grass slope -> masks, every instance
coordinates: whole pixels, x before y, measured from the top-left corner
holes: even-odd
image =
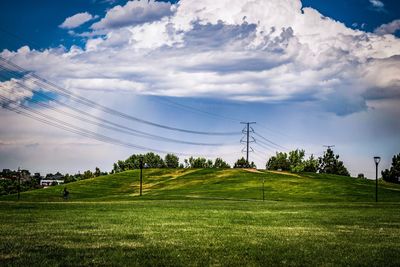
[[[379,188],[380,203],[374,203],[375,182],[331,175],[307,174],[299,175],[269,172],[251,172],[244,170],[179,169],[175,170],[152,169],[144,171],[144,195],[139,197],[138,171],[131,171],[67,184],[72,198],[64,202],[61,197],[62,186],[22,193],[20,202],[15,201],[16,195],[2,197],[0,203],[0,266],[238,266],[400,266],[400,187],[382,182]],[[265,179],[266,202],[262,202],[262,178]]]
[[[263,171],[253,171],[237,169],[227,169],[223,170],[213,169],[144,169],[143,199],[185,199],[198,198],[205,199],[262,200],[262,180],[265,179],[265,199],[276,201],[335,202],[339,201],[348,202],[366,202],[375,201],[375,181],[365,180],[333,175],[315,174],[308,173],[299,175],[295,174]],[[135,170],[112,175],[99,177],[72,183],[66,185],[71,194],[69,201],[113,201],[134,200],[139,198],[139,172]],[[56,186],[49,188],[21,193],[21,201],[62,201],[61,197],[64,186]],[[386,183],[380,180],[378,195],[380,201],[400,202],[400,186]],[[16,195],[1,197],[0,200],[15,200]]]

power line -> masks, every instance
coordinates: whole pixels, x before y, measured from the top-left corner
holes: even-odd
[[[166,98],[158,97],[156,97],[157,101],[162,102],[165,104],[178,108],[182,108],[182,109],[190,111],[194,113],[206,115],[210,117],[219,118],[231,121],[232,122],[240,122],[241,120],[228,116],[223,115],[195,108],[191,106],[182,104],[171,100]]]
[[[237,132],[212,132],[198,131],[179,128],[161,124],[153,122],[139,118],[133,116],[102,105],[92,101],[82,96],[78,95],[47,80],[34,73],[31,73],[27,70],[4,58],[0,56],[0,60],[7,64],[8,64],[23,73],[30,73],[30,75],[45,84],[56,90],[60,94],[64,96],[68,97],[74,101],[87,106],[97,109],[115,116],[153,126],[169,130],[193,134],[204,135],[215,135],[219,136],[236,135],[241,134]],[[21,79],[25,75],[19,74]]]
[[[11,103],[18,106],[18,108],[10,106],[6,104],[2,106],[4,108],[17,113],[51,126],[85,137],[106,143],[117,145],[129,148],[133,148],[141,150],[153,151],[155,152],[167,154],[168,153],[172,153],[177,155],[188,156],[193,156],[193,154],[174,152],[151,148],[130,143],[121,141],[86,129],[75,126],[69,123],[55,118],[33,109],[27,106],[16,101],[0,95],[0,99],[4,101],[9,104]]]
[[[67,116],[93,125],[100,126],[100,127],[135,136],[160,141],[178,143],[191,145],[206,146],[219,146],[230,145],[226,143],[203,143],[187,141],[174,139],[152,134],[115,123],[111,121],[93,115],[84,111],[68,105],[49,96],[37,91],[17,81],[15,82],[23,89],[34,93],[42,98],[49,100],[58,104],[66,107],[76,112],[81,115],[81,114],[94,119],[98,121],[89,120],[81,116],[77,115],[61,110],[37,100],[31,99],[28,101],[35,103],[40,106],[50,109]],[[0,76],[5,77],[5,76],[0,73]],[[103,124],[105,123],[110,125]]]
[[[261,138],[267,142],[279,148],[286,150],[291,150],[274,142],[268,139],[256,132],[254,134]]]
[[[261,140],[257,140],[257,138],[255,144],[261,147],[262,148],[267,150],[271,152],[276,152],[274,150],[264,145],[259,141]]]

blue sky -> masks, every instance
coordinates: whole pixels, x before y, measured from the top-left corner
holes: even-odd
[[[255,132],[288,149],[300,148],[320,156],[324,145],[333,144],[353,175],[364,173],[370,177],[374,174],[372,157],[376,154],[383,156],[382,166],[387,167],[393,155],[400,152],[399,98],[400,40],[400,4],[396,1],[361,0],[343,1],[230,1],[186,1],[166,3],[139,1],[24,1],[1,1],[0,32],[0,46],[1,56],[66,88],[113,109],[154,122],[181,128],[212,132],[241,131],[240,121],[256,121]],[[48,126],[3,109],[0,113],[1,122],[9,127],[0,129],[0,168],[16,168],[21,165],[32,170],[44,172],[75,172],[96,167],[109,170],[113,162],[140,151],[103,143],[74,135]],[[71,102],[67,102],[72,106],[83,109],[92,114],[157,135],[194,142],[225,143],[220,147],[197,147],[172,144],[132,137],[78,122],[59,114],[57,118],[116,139],[162,150],[213,157],[220,155],[231,163],[243,155],[239,136],[216,137],[193,135],[165,130],[124,120]],[[5,96],[18,101],[33,98],[30,106],[52,116],[57,114],[33,104],[41,98],[18,88],[18,82],[4,81]],[[277,147],[254,144],[255,152],[251,156],[259,167],[264,167],[266,159],[275,152]],[[50,92],[30,82],[29,86],[53,96]],[[57,95],[60,101],[71,101]]]

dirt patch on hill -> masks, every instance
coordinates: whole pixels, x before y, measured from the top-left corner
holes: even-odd
[[[298,177],[303,177],[297,174],[292,173],[283,171],[267,171],[269,172],[277,174],[279,174],[291,176]]]
[[[262,173],[262,172],[256,169],[243,169],[246,171],[254,173]]]

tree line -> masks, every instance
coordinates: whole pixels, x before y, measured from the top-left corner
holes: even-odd
[[[142,161],[146,168],[218,168],[222,169],[226,168],[230,168],[230,165],[221,158],[216,158],[213,162],[213,160],[202,157],[191,157],[187,159],[184,159],[183,163],[180,164],[179,157],[173,154],[168,154],[163,158],[159,155],[151,152],[144,154],[134,154],[129,157],[125,160],[119,160],[113,164],[113,168],[112,173],[117,173],[122,172],[128,170],[139,169]]]
[[[344,165],[343,161],[339,161],[339,155],[335,155],[332,149],[328,148],[324,153],[324,155],[316,159],[312,153],[309,158],[305,160],[305,150],[301,150],[297,149],[289,152],[289,153],[280,152],[276,152],[276,155],[271,157],[268,161],[266,165],[266,170],[275,170],[288,171],[296,173],[303,172],[308,172],[332,174],[340,175],[345,176],[350,176],[350,173]]]

